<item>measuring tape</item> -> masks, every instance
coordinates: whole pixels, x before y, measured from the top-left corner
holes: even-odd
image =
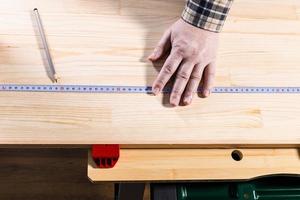
[[[4,84],[0,84],[0,91],[11,92],[49,92],[72,93],[152,93],[152,88],[147,86],[121,86],[99,85],[38,85]],[[234,87],[214,87],[211,92],[214,93],[267,93],[271,94],[276,93],[291,93],[300,94],[300,87],[238,87],[232,86]],[[166,88],[162,91],[165,93],[170,93],[172,88]],[[197,92],[201,92],[200,88]]]

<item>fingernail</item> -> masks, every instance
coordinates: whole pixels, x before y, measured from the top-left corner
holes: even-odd
[[[158,94],[160,89],[158,87],[154,87],[152,91],[154,95],[157,95]]]
[[[176,97],[172,97],[170,101],[170,104],[174,106],[178,106],[179,102],[179,99]]]
[[[210,90],[206,89],[204,91],[204,96],[207,97],[210,95]]]
[[[150,57],[151,60],[157,59],[157,57],[159,53],[159,49],[157,48],[156,47]]]
[[[188,105],[189,104],[191,103],[192,97],[193,96],[188,96],[184,98],[184,104]]]
[[[175,102],[171,102],[169,103],[173,106],[177,106],[179,105]]]
[[[154,56],[154,53],[152,53],[148,58],[148,60],[152,60]]]

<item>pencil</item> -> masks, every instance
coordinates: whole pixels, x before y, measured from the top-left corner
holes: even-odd
[[[33,10],[35,14],[36,21],[38,26],[38,28],[45,51],[47,59],[48,64],[52,72],[53,76],[53,78],[54,82],[58,82],[59,78],[59,77],[56,72],[51,55],[49,49],[45,34],[43,26],[41,21],[41,17],[40,16],[37,8],[34,8]]]

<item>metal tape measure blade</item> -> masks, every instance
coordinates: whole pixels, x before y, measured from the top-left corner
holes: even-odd
[[[67,93],[65,92],[74,93],[152,93],[152,88],[148,86],[121,86],[99,85],[43,85],[5,84],[0,84],[0,91],[15,92],[60,92]],[[211,92],[214,93],[300,93],[300,87],[237,87],[233,86],[231,87],[214,87]],[[162,91],[166,93],[171,93],[171,88],[166,88]],[[197,92],[201,92],[200,88]]]

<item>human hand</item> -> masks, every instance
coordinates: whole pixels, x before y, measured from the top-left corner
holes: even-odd
[[[203,89],[201,93],[203,97],[208,97],[213,86],[216,68],[215,64],[218,42],[218,33],[210,32],[206,30],[195,27],[180,19],[171,26],[171,27],[167,29],[153,52],[148,59],[155,62],[157,60],[167,53],[170,52],[158,76],[154,82],[152,87],[153,89],[153,94],[157,95],[164,87],[170,79],[173,74],[177,73],[170,97],[170,104],[174,106],[179,105],[181,98],[183,104],[186,105],[190,104],[194,95],[197,91],[199,84],[201,83]]]

